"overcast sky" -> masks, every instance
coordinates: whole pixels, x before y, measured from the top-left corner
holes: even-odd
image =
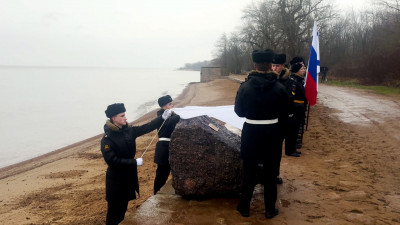
[[[53,66],[94,66],[117,67],[163,67],[176,68],[188,63],[212,59],[212,54],[216,42],[223,33],[229,34],[237,29],[241,22],[242,10],[253,0],[80,0],[0,0],[0,65]],[[336,0],[343,7],[359,6],[369,0]]]

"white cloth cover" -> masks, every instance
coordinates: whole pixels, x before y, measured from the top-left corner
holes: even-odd
[[[179,115],[183,119],[187,119],[203,115],[206,115],[210,117],[213,117],[233,126],[241,130],[246,119],[238,117],[234,111],[234,106],[232,105],[229,105],[225,106],[214,106],[210,107],[194,106],[187,106],[183,108],[174,108],[173,111]]]

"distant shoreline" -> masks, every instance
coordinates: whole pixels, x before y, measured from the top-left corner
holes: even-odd
[[[172,97],[178,97],[190,82],[199,82],[199,76],[197,72],[172,71],[172,68],[168,69],[153,68],[147,69],[109,69],[95,68],[81,69],[77,67],[64,69],[60,67],[37,67],[13,65],[1,66],[2,79],[7,85],[3,88],[1,93],[8,97],[5,102],[4,115],[24,115],[23,120],[17,118],[15,123],[12,119],[3,124],[8,129],[3,131],[3,148],[1,152],[0,172],[30,161],[47,154],[57,153],[67,148],[74,146],[76,142],[83,142],[102,133],[103,122],[106,120],[103,107],[115,100],[129,104],[129,122],[138,119],[149,111],[158,107],[156,99],[165,93],[169,93]],[[117,95],[109,86],[111,76],[123,78],[126,82],[120,83],[123,87]],[[156,76],[159,81],[166,76],[173,77],[163,82],[163,86],[155,85],[151,78]],[[92,115],[87,118],[79,116],[87,106],[94,106],[97,110],[89,109],[84,111],[90,111]],[[51,109],[50,123],[44,124],[41,119],[47,113],[46,108]],[[142,84],[140,88],[132,88],[139,79]],[[143,93],[146,97],[140,97]]]
[[[184,71],[192,71],[201,72],[201,69],[197,70],[198,69],[191,69],[179,68],[175,70]]]
[[[47,69],[45,68],[64,69],[75,69],[73,68],[80,69],[163,69],[180,70],[170,67],[172,68],[167,68],[141,67],[127,67],[111,66],[107,67],[101,66],[53,66],[35,65],[0,65],[0,68],[40,68]],[[192,70],[188,70],[186,71],[190,71]]]
[[[66,146],[38,156],[13,164],[0,168],[0,180],[6,178],[10,176],[16,175],[46,164],[53,162],[61,158],[64,158],[74,154],[79,151],[79,147],[85,144],[93,142],[99,142],[104,133],[99,134],[74,143]],[[135,120],[129,123],[144,123],[144,122],[152,119],[158,109],[154,109],[140,116]],[[182,91],[174,101],[178,101],[184,99],[186,95],[190,88],[190,86],[200,82],[190,82]]]
[[[90,142],[96,141],[100,141],[103,134],[102,133],[71,144],[66,146],[38,156],[13,164],[0,168],[0,180],[32,169],[55,161],[61,158],[67,157],[77,152],[78,151],[72,151],[73,149]],[[201,82],[190,82],[182,91],[174,101],[176,107],[179,107],[186,104],[182,102],[185,98],[189,91],[191,86]],[[155,112],[159,109],[155,109],[151,111],[144,114],[135,120],[129,123],[143,123],[150,120],[154,118]],[[239,79],[234,76],[226,78],[233,80],[240,83],[241,78]]]

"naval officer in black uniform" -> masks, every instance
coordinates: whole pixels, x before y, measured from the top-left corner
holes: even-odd
[[[108,166],[106,174],[106,199],[108,203],[106,222],[107,225],[116,225],[123,221],[127,208],[129,200],[136,199],[136,192],[140,197],[139,190],[139,184],[138,180],[137,167],[143,165],[143,159],[139,158],[135,159],[136,149],[136,138],[157,129],[161,124],[171,116],[172,111],[167,110],[160,116],[148,123],[140,126],[134,126],[128,125],[125,113],[126,109],[123,103],[115,103],[107,107],[105,114],[109,118],[104,126],[104,135],[101,141],[101,151],[104,159]]]
[[[304,130],[306,107],[308,103],[305,96],[304,79],[306,71],[306,68],[303,57],[294,57],[290,62],[291,66],[290,70],[291,72],[290,76],[285,81],[285,86],[288,91],[290,99],[290,107],[288,121],[288,125],[286,130],[285,139],[285,153],[287,156],[300,157],[301,152],[297,150],[298,141],[301,144],[302,139],[298,140],[299,136],[302,137]]]
[[[244,217],[250,216],[250,204],[255,186],[258,182],[257,175],[258,164],[263,164],[263,172],[265,215],[266,218],[271,218],[277,215],[279,212],[275,205],[277,198],[277,194],[276,171],[280,161],[282,133],[288,116],[289,98],[284,86],[278,80],[278,74],[272,71],[272,61],[275,53],[271,50],[256,50],[252,52],[252,57],[256,71],[251,72],[248,77],[247,81],[242,83],[237,93],[234,110],[239,117],[245,117],[246,120],[243,126],[241,140],[241,150],[240,155],[243,162],[243,183],[241,197],[237,209]]]
[[[157,165],[156,175],[154,182],[154,195],[164,186],[167,180],[171,170],[169,162],[169,148],[170,138],[172,133],[180,119],[180,116],[172,112],[171,117],[165,121],[161,128],[158,128],[158,134],[159,140],[156,146],[155,152],[154,161]],[[166,95],[158,99],[158,103],[161,108],[157,113],[157,116],[161,116],[166,110],[172,110],[173,106],[172,101],[173,101],[170,95]]]

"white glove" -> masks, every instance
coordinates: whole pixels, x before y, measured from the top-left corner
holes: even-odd
[[[138,158],[136,160],[137,162],[137,166],[141,166],[143,163],[143,159],[142,158]]]
[[[170,117],[171,117],[173,111],[171,110],[173,109],[167,109],[167,111],[166,109],[162,115],[162,117],[165,121],[166,120]]]

